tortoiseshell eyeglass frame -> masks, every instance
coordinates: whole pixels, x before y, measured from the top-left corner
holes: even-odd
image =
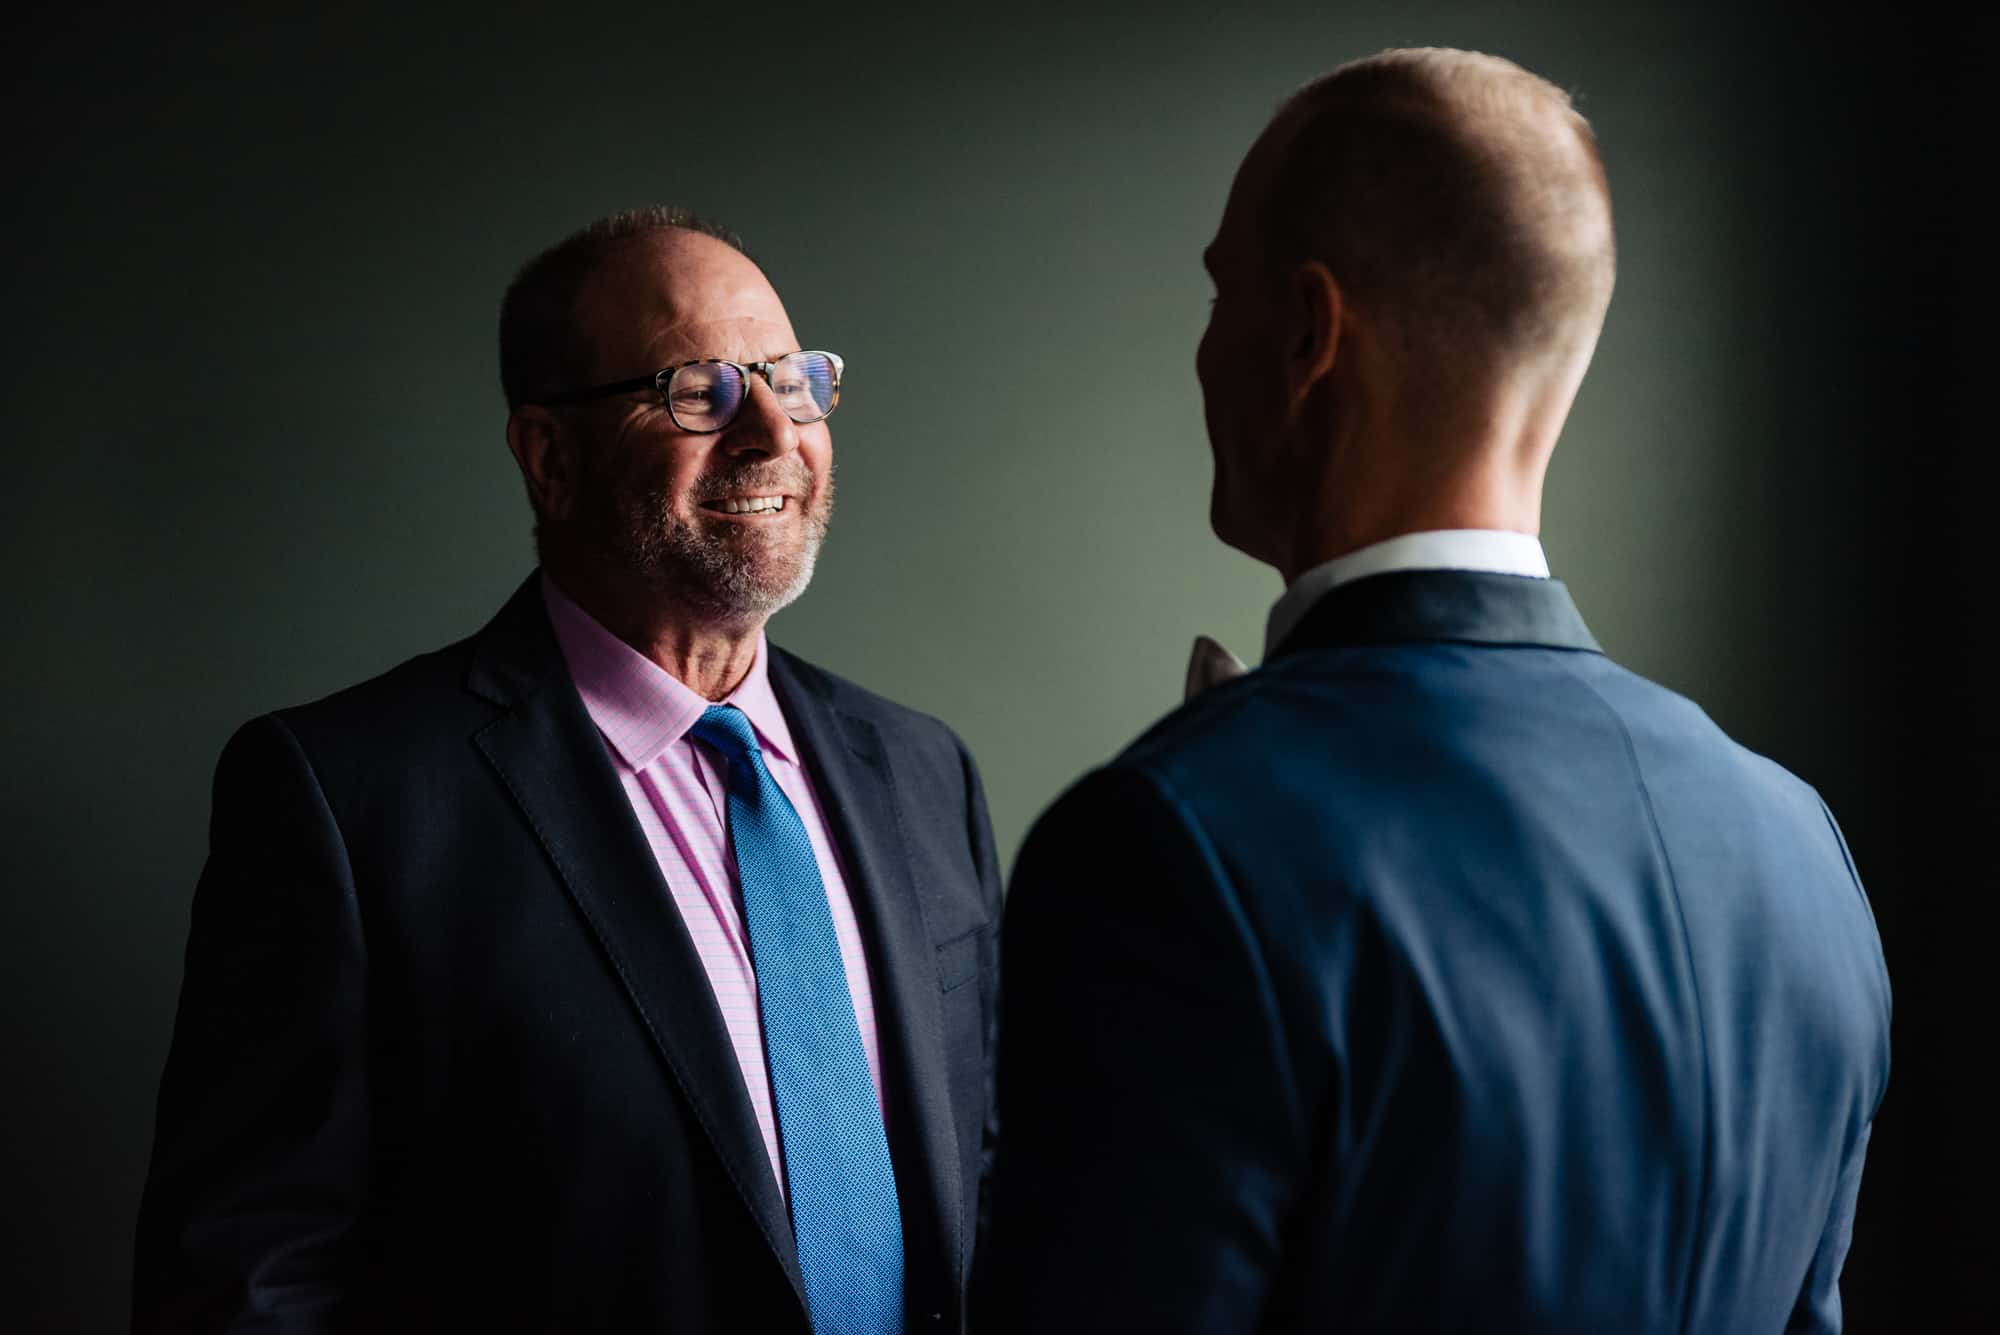
[[[775,392],[773,373],[778,364],[793,357],[810,354],[826,357],[832,366],[831,399],[824,411],[803,419],[787,412],[793,422],[804,425],[823,420],[831,414],[839,401],[845,359],[830,351],[801,349],[776,360],[740,363],[718,358],[696,358],[661,369],[649,375],[539,396],[533,402],[542,406],[561,406],[650,390],[658,393],[677,426],[691,434],[712,434],[728,429],[749,397],[747,391],[728,419],[712,427],[689,427],[674,411],[669,390],[674,376],[685,368],[703,365],[724,365],[736,368],[747,386],[753,373],[762,377]]]

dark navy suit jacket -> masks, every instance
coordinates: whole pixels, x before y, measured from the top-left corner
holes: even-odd
[[[479,635],[323,701],[256,720],[236,734],[218,766],[210,857],[195,898],[186,972],[137,1240],[135,1327],[150,1331],[807,1331],[790,1222],[705,972],[560,654],[533,576]],[[880,1025],[889,1140],[902,1208],[910,1332],[959,1328],[987,1144],[999,875],[981,786],[971,759],[947,727],[773,649],[769,676],[831,823],[868,952]]]
[[[1330,592],[1262,669],[1202,695],[1063,797],[1035,828],[1018,861],[1004,928],[999,1150],[982,1278],[984,1331],[1749,1332],[1838,1328],[1838,1288],[1869,1129],[1888,1077],[1889,990],[1872,916],[1833,818],[1809,786],[1731,741],[1693,704],[1618,667],[1597,650],[1561,583],[1498,575],[1423,571],[1373,577]]]

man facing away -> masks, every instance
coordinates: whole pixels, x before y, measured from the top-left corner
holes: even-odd
[[[542,566],[479,634],[328,699],[250,722],[224,751],[138,1239],[135,1326],[150,1330],[601,1330],[894,1332],[958,1328],[984,1156],[999,877],[983,794],[972,760],[952,732],[767,644],[765,620],[805,589],[833,507],[831,439],[842,361],[801,345],[771,284],[728,233],[677,211],[653,208],[597,222],[529,263],[506,294],[500,331],[509,441],[535,511]]]
[[[1217,296],[1197,362],[1215,460],[1212,523],[1222,539],[1282,572],[1263,668],[1193,699],[1045,813],[1019,856],[1007,909],[993,1223],[982,1256],[983,1330],[1705,1332],[1832,1330],[1868,1130],[1887,1083],[1889,990],[1871,914],[1831,815],[1805,783],[1732,742],[1691,703],[1616,666],[1596,646],[1536,540],[1544,470],[1595,343],[1614,280],[1610,200],[1591,132],[1560,91],[1502,59],[1432,49],[1390,52],[1336,69],[1288,102],[1243,162],[1206,260]]]

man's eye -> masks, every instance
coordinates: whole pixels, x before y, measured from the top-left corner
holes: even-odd
[[[686,389],[677,392],[674,397],[674,402],[677,406],[688,407],[709,407],[715,402],[714,391],[706,389]]]

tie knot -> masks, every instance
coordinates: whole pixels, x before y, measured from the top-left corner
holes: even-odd
[[[760,756],[760,749],[751,723],[741,710],[732,705],[718,705],[709,707],[689,732],[693,737],[712,746],[733,761]]]

